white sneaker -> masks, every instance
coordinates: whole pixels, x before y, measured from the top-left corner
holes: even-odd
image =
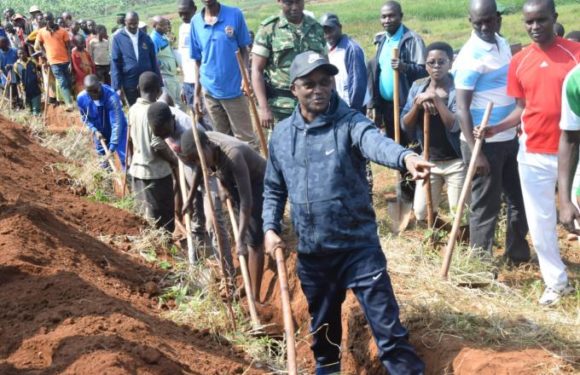
[[[548,286],[539,300],[539,304],[545,306],[551,306],[559,302],[562,297],[572,293],[576,290],[570,285],[566,285],[562,290],[556,290]]]

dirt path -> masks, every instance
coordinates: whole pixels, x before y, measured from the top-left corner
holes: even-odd
[[[146,283],[159,281],[163,274],[139,259],[96,239],[101,235],[137,234],[144,224],[137,217],[103,204],[94,203],[73,194],[66,185],[66,176],[51,167],[55,163],[64,161],[60,156],[37,145],[21,127],[0,118],[0,374],[213,374],[258,373],[227,344],[220,343],[205,334],[160,318],[154,300],[143,290]]]

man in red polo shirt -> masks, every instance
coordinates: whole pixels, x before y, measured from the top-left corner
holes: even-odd
[[[561,114],[561,95],[563,82],[568,72],[580,62],[580,44],[559,37],[554,34],[553,27],[558,15],[553,0],[527,0],[523,7],[524,25],[533,43],[515,56],[510,63],[508,74],[508,94],[517,99],[516,109],[498,125],[487,130],[486,137],[515,126],[521,121],[523,133],[520,139],[520,146],[518,155],[519,171],[528,225],[546,288],[539,301],[541,305],[552,305],[558,302],[563,295],[571,293],[574,289],[569,285],[564,263],[560,255],[557,234],[557,217],[555,195],[557,176],[557,157],[560,133],[559,125]]]

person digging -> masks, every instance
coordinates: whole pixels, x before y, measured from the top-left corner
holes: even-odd
[[[88,127],[92,134],[96,150],[99,155],[106,155],[106,151],[101,144],[101,139],[106,143],[108,150],[111,154],[116,152],[122,165],[122,169],[125,170],[125,153],[127,137],[127,121],[122,106],[120,98],[111,87],[100,83],[96,75],[92,74],[85,77],[84,82],[84,86],[85,90],[80,93],[77,98],[77,103],[83,123]],[[105,161],[102,165],[106,169],[108,165]]]
[[[236,246],[237,255],[249,256],[249,270],[254,298],[258,303],[264,264],[262,221],[263,182],[266,166],[266,161],[246,143],[219,132],[205,131],[198,126],[198,130],[208,166],[221,184],[220,195],[223,204],[228,197],[239,209],[238,221],[239,225]],[[198,154],[192,131],[186,131],[181,135],[179,156],[184,163],[194,169],[193,179],[187,200],[184,204],[184,208],[191,207],[202,178]],[[159,102],[151,105],[148,114],[149,122],[154,134],[162,138],[167,138],[174,132],[175,124],[175,118],[167,104]],[[225,258],[231,258],[231,254],[226,254]]]
[[[297,55],[290,67],[291,90],[299,103],[291,116],[277,124],[272,135],[264,185],[263,229],[265,233],[265,250],[272,256],[277,249],[287,247],[280,237],[285,203],[289,199],[294,230],[298,238],[298,258],[297,271],[311,314],[312,349],[316,362],[316,374],[332,374],[340,372],[340,346],[342,338],[341,306],[345,298],[347,289],[352,289],[362,307],[377,344],[380,360],[390,374],[422,374],[425,366],[409,342],[407,329],[399,321],[399,309],[386,268],[386,261],[377,233],[377,225],[366,178],[366,159],[408,173],[412,179],[428,178],[430,169],[433,165],[381,134],[375,124],[359,112],[351,109],[334,92],[334,77],[339,71],[323,55],[310,51]]]

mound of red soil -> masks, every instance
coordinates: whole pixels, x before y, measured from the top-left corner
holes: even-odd
[[[228,344],[188,327],[179,326],[162,318],[148,292],[164,275],[140,259],[99,240],[100,235],[136,235],[144,225],[140,219],[115,208],[89,201],[72,193],[63,182],[68,177],[50,166],[65,161],[60,156],[37,145],[21,127],[0,118],[0,374],[221,374],[258,373]]]

